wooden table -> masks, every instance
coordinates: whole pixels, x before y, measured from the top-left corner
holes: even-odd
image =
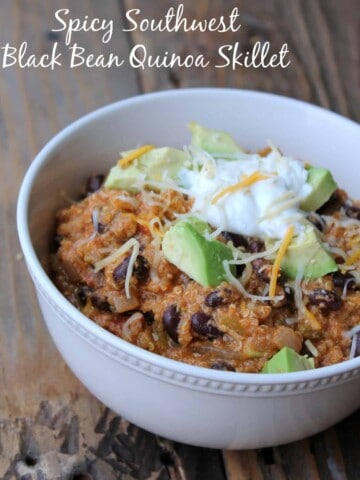
[[[50,53],[55,41],[66,59],[64,32],[50,31],[59,26],[53,15],[58,8],[70,8],[72,17],[98,17],[116,20],[116,30],[110,42],[105,44],[96,33],[79,33],[73,38],[96,55],[115,52],[124,58],[134,44],[145,44],[149,55],[161,54],[165,49],[180,54],[201,53],[213,58],[219,45],[239,41],[242,50],[251,48],[256,41],[270,41],[275,52],[285,42],[289,44],[291,64],[287,69],[184,69],[85,68],[70,69],[67,64],[55,69],[10,67],[1,69],[0,90],[0,160],[1,164],[0,213],[1,258],[0,269],[0,477],[6,480],[105,479],[254,479],[259,480],[308,479],[360,479],[360,412],[356,413],[332,429],[296,443],[262,450],[223,452],[191,447],[159,438],[136,427],[108,410],[83,388],[64,364],[44,327],[20,250],[15,225],[15,210],[18,190],[25,171],[37,151],[60,129],[83,114],[112,101],[152,90],[198,86],[224,86],[263,90],[303,99],[333,110],[360,121],[359,82],[359,3],[355,0],[242,0],[209,0],[185,1],[185,13],[190,18],[203,18],[229,13],[234,6],[239,6],[242,28],[238,33],[195,33],[123,32],[126,9],[141,8],[142,17],[161,18],[173,2],[156,0],[63,0],[2,0],[0,14],[0,47],[8,43],[16,47],[27,40],[30,52],[38,54]]]

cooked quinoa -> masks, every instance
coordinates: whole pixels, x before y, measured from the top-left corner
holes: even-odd
[[[71,303],[85,315],[113,334],[144,349],[182,362],[215,369],[244,372],[260,372],[266,362],[283,347],[287,346],[299,353],[313,357],[316,368],[337,363],[359,354],[360,347],[351,335],[360,323],[359,260],[356,250],[360,236],[360,204],[349,200],[345,192],[338,189],[318,212],[308,216],[339,266],[339,270],[314,280],[299,279],[290,281],[280,271],[277,278],[275,300],[257,300],[269,291],[273,262],[265,258],[266,243],[260,238],[223,231],[217,233],[216,240],[241,250],[243,254],[258,257],[243,266],[237,264],[234,276],[245,279],[246,295],[227,280],[214,287],[204,287],[165,259],[161,246],[162,237],[169,226],[180,216],[192,210],[193,199],[185,194],[171,189],[156,191],[147,189],[137,192],[107,188],[101,185],[102,176],[94,176],[88,180],[86,198],[59,211],[56,216],[55,252],[52,256],[52,274],[56,285]],[[139,249],[134,256],[135,245]]]

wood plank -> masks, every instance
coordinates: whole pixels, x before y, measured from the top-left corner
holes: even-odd
[[[264,476],[261,470],[259,459],[255,450],[246,450],[242,451],[231,450],[227,451],[223,451],[223,456],[226,473],[228,480],[264,480]]]
[[[358,15],[357,2],[353,0],[322,2],[315,0],[304,1],[270,0],[266,2],[259,0],[243,0],[239,2],[224,2],[200,0],[196,2],[183,2],[185,6],[185,16],[189,19],[201,19],[228,15],[234,6],[239,6],[242,28],[236,33],[229,32],[220,34],[206,32],[201,34],[193,33],[142,32],[138,29],[131,33],[132,44],[142,44],[146,46],[148,55],[163,55],[167,50],[183,57],[190,53],[203,53],[207,58],[212,60],[211,65],[205,69],[178,67],[171,69],[158,68],[138,69],[143,90],[150,91],[161,88],[212,86],[222,86],[269,91],[302,99],[330,108],[355,119],[360,119],[359,91],[356,85],[359,45],[357,34],[357,21],[354,16]],[[285,42],[289,44],[291,65],[285,69],[258,69],[239,67],[234,70],[215,68],[219,45],[239,43],[240,51],[248,51],[258,41],[262,42],[269,41],[274,52],[278,51]],[[173,4],[170,0],[155,0],[149,3],[142,0],[125,0],[126,9],[140,8],[139,21],[144,18],[160,20]]]
[[[359,410],[339,424],[335,427],[336,435],[341,451],[345,467],[347,478],[350,480],[360,480],[360,457],[359,453],[360,449],[360,408]],[[328,461],[333,463],[333,456],[329,454]]]
[[[156,437],[130,424],[105,408],[84,389],[64,364],[45,330],[34,295],[33,288],[21,257],[14,220],[17,192],[26,168],[37,151],[58,130],[81,115],[111,101],[145,91],[192,86],[225,86],[258,89],[288,95],[317,103],[359,120],[360,108],[358,81],[359,44],[357,31],[359,15],[356,0],[335,1],[301,0],[242,0],[238,2],[210,0],[185,1],[186,16],[200,18],[213,17],[230,12],[235,5],[239,7],[243,26],[239,34],[175,34],[138,32],[128,35],[121,32],[124,8],[141,8],[143,17],[160,18],[173,3],[169,0],[102,0],[83,0],[79,2],[64,0],[60,8],[69,8],[75,17],[97,16],[116,20],[116,29],[110,44],[102,44],[97,34],[79,33],[76,39],[94,54],[116,52],[125,58],[132,44],[144,43],[151,55],[162,54],[166,49],[178,54],[203,53],[214,61],[220,44],[239,42],[241,49],[251,48],[256,41],[270,41],[275,52],[286,41],[292,54],[292,66],[284,70],[239,69],[234,70],[181,68],[136,70],[129,68],[91,69],[83,67],[71,71],[66,65],[54,71],[12,68],[2,69],[0,83],[0,161],[5,182],[0,190],[0,240],[3,254],[0,266],[0,463],[0,477],[5,480],[60,479],[138,479],[142,478],[177,479],[253,479],[258,480],[359,478],[358,435],[360,419],[359,412],[332,429],[312,439],[281,447],[252,451],[223,453],[226,476],[218,452],[206,449],[193,448]],[[28,41],[33,53],[49,53],[55,41],[65,56],[64,34],[52,32],[56,7],[45,0],[2,0],[0,20],[0,45]]]

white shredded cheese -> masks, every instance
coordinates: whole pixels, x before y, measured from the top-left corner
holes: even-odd
[[[123,245],[108,256],[95,263],[94,268],[94,272],[98,272],[108,265],[114,262],[119,258],[125,254],[125,253],[136,245],[139,247],[139,243],[136,239],[132,238],[131,238],[124,244]]]
[[[347,292],[349,284],[351,283],[355,283],[355,278],[350,278],[345,281],[341,297],[344,298],[347,296]]]
[[[253,272],[253,269],[251,263],[249,263],[245,265],[245,268],[241,276],[241,281],[242,285],[246,286]]]
[[[229,261],[225,260],[224,259],[223,264],[227,280],[231,284],[236,288],[245,296],[253,300],[254,301],[278,301],[284,298],[281,296],[272,296],[274,297],[255,295],[250,293],[246,291],[246,290],[242,284],[237,278],[233,276],[230,270],[230,268]]]
[[[91,216],[92,222],[94,229],[94,234],[97,234],[99,230],[99,209],[96,208],[92,211]]]
[[[138,202],[139,203],[137,198],[133,196],[129,196],[124,194],[119,194],[117,198],[123,202],[128,204],[135,208],[138,206]]]
[[[133,328],[134,326],[136,330],[140,330],[142,326],[143,316],[144,315],[140,312],[135,312],[125,321],[122,327],[122,330],[123,334],[126,338],[130,338],[132,333]]]
[[[330,252],[340,256],[341,257],[345,260],[346,260],[348,256],[347,255],[343,249],[337,247],[329,246],[331,245],[326,245],[327,248]]]
[[[127,299],[131,298],[130,285],[130,283],[135,263],[136,260],[139,253],[140,244],[136,239],[135,242],[132,247],[132,251],[129,262],[126,274],[125,281],[125,292]]]
[[[317,349],[311,341],[312,340],[307,339],[304,343],[307,348],[311,354],[315,357],[316,357],[320,354],[319,353]]]
[[[255,253],[251,255],[245,256],[239,260],[232,260],[228,263],[238,265],[246,264],[251,262],[254,260],[267,257],[278,251],[278,250],[280,246],[281,242],[276,242],[276,244],[268,249],[262,252]]]
[[[302,279],[304,274],[303,269],[300,269],[297,274],[295,279],[294,286],[294,301],[298,311],[299,316],[304,314],[305,310],[305,308],[301,286]]]

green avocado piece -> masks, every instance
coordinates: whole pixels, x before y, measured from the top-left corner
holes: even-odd
[[[335,261],[326,250],[312,227],[308,225],[303,233],[294,239],[290,244],[281,263],[281,270],[289,279],[295,279],[299,271],[303,269],[303,277],[306,279],[316,279],[329,273],[337,271],[338,267]]]
[[[122,189],[134,192],[138,192],[137,184],[141,179],[150,181],[158,181],[160,182],[164,180],[164,173],[167,172],[167,176],[175,181],[179,172],[189,158],[189,155],[184,151],[169,147],[162,147],[156,148],[145,153],[129,165],[124,167],[119,166],[118,164],[111,168],[108,176],[105,181],[105,187],[111,189]],[[132,151],[123,152],[124,157]]]
[[[300,355],[291,348],[287,347],[283,347],[282,349],[269,360],[265,364],[262,370],[262,373],[284,373],[301,371],[305,370],[314,369],[315,367],[313,358],[309,358],[305,356]]]
[[[301,202],[301,208],[305,211],[315,211],[321,207],[330,197],[337,187],[337,185],[330,171],[327,169],[320,167],[314,167],[310,166],[308,170],[308,175],[307,182],[312,186],[312,190],[310,194]]]
[[[233,153],[242,152],[243,150],[235,141],[229,133],[215,130],[204,127],[192,121],[188,126],[189,129],[192,134],[191,143],[192,145],[200,148],[210,153],[218,153],[231,154]]]
[[[194,280],[204,286],[216,286],[226,279],[223,263],[224,260],[233,260],[233,254],[231,249],[219,241],[206,239],[201,232],[205,232],[207,224],[198,219],[190,219],[180,221],[173,226],[165,233],[162,244],[162,248],[165,258]]]

